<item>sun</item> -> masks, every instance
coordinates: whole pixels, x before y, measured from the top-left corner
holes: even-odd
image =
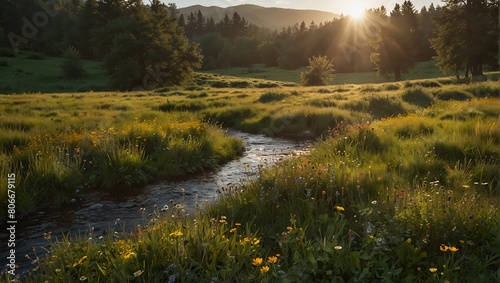
[[[359,6],[355,4],[360,4],[358,3],[354,2],[352,6],[350,6],[348,13],[350,16],[356,19],[363,17],[364,13],[364,8],[360,5]]]
[[[363,1],[359,1],[353,0],[355,1],[350,1],[349,5],[347,8],[347,14],[356,19],[363,17],[365,8],[364,5]]]

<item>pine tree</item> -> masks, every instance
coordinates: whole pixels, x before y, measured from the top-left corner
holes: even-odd
[[[498,51],[498,2],[491,0],[468,0],[464,1],[452,0],[445,0],[446,4],[441,10],[441,16],[435,20],[437,27],[436,32],[437,38],[431,40],[432,47],[436,50],[438,56],[435,58],[439,60],[438,65],[443,72],[452,71],[459,78],[459,71],[465,71],[466,78],[469,72],[475,77],[483,77],[483,64],[495,64]]]
[[[375,39],[370,42],[374,50],[370,57],[377,70],[377,76],[386,76],[390,74],[394,74],[395,81],[400,81],[403,73],[407,73],[410,68],[412,68],[416,60],[418,47],[418,42],[422,40],[422,34],[416,20],[416,16],[413,4],[409,1],[405,1],[402,7],[397,3],[392,11],[385,27],[384,25]]]
[[[164,9],[153,12],[139,0],[132,0],[119,18],[110,22],[99,30],[98,34],[108,34],[108,39],[111,43],[108,50],[104,50],[107,55],[104,58],[104,66],[109,76],[110,84],[113,88],[121,90],[140,89],[147,89],[167,85],[176,85],[185,83],[193,78],[193,68],[199,68],[202,58],[197,44],[189,44],[181,29],[177,28],[177,19],[168,16],[168,12]]]

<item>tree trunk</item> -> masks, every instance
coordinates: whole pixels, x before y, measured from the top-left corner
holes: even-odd
[[[401,71],[399,70],[394,70],[395,82],[401,81]]]

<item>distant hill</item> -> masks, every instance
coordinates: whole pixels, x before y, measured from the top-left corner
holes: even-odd
[[[179,13],[184,15],[186,18],[191,12],[196,13],[200,10],[204,16],[208,18],[213,17],[216,23],[220,21],[226,13],[230,18],[234,12],[236,12],[247,20],[246,21],[262,27],[266,27],[272,30],[281,30],[283,27],[292,26],[297,23],[300,24],[303,20],[308,26],[313,20],[317,25],[321,22],[330,21],[340,16],[338,14],[315,10],[302,10],[279,8],[268,8],[255,5],[246,4],[242,5],[224,8],[213,6],[208,7],[197,5],[187,7],[179,9]]]

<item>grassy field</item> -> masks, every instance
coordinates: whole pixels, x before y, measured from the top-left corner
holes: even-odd
[[[308,155],[284,160],[265,160],[277,166],[267,168],[241,168],[260,172],[258,176],[243,186],[222,188],[218,200],[192,215],[185,215],[186,204],[171,204],[143,213],[148,226],[136,228],[133,234],[108,232],[104,235],[89,234],[78,238],[56,238],[46,235],[52,246],[47,257],[31,253],[37,268],[23,282],[119,281],[148,282],[182,281],[213,282],[217,281],[282,282],[308,281],[371,282],[386,280],[394,282],[498,282],[498,212],[499,174],[498,81],[465,83],[450,77],[429,78],[395,83],[362,83],[333,85],[322,87],[304,87],[288,82],[199,72],[194,85],[137,92],[22,93],[0,95],[0,203],[6,203],[7,173],[17,173],[16,208],[25,214],[43,204],[56,206],[76,196],[82,197],[91,189],[133,186],[161,178],[212,168],[238,155],[243,149],[242,142],[227,135],[222,128],[231,127],[247,132],[298,138],[319,138]]]
[[[371,282],[385,280],[396,282],[498,282],[498,219],[498,173],[499,157],[498,98],[491,97],[466,101],[443,101],[410,114],[384,119],[371,123],[339,124],[314,146],[308,155],[275,162],[277,166],[261,171],[258,176],[243,187],[225,187],[217,201],[192,216],[185,215],[186,204],[165,205],[143,214],[149,226],[135,228],[135,232],[113,237],[113,230],[101,236],[90,232],[80,238],[65,238],[57,240],[49,234],[47,238],[52,245],[48,256],[42,259],[34,253],[30,257],[38,261],[38,270],[26,278],[25,282],[112,281],[155,282],[178,281],[217,282],[287,282],[308,281]],[[242,170],[255,170],[259,168],[242,168]]]
[[[9,50],[4,49],[0,50],[0,53],[5,56],[0,56],[0,93],[48,93],[96,91],[105,90],[107,85],[106,76],[99,63],[95,61],[82,60],[83,65],[86,73],[85,77],[77,80],[70,80],[63,77],[62,65],[64,60],[63,58],[51,57],[38,53],[22,51],[15,53]],[[8,56],[4,55],[11,54]]]

